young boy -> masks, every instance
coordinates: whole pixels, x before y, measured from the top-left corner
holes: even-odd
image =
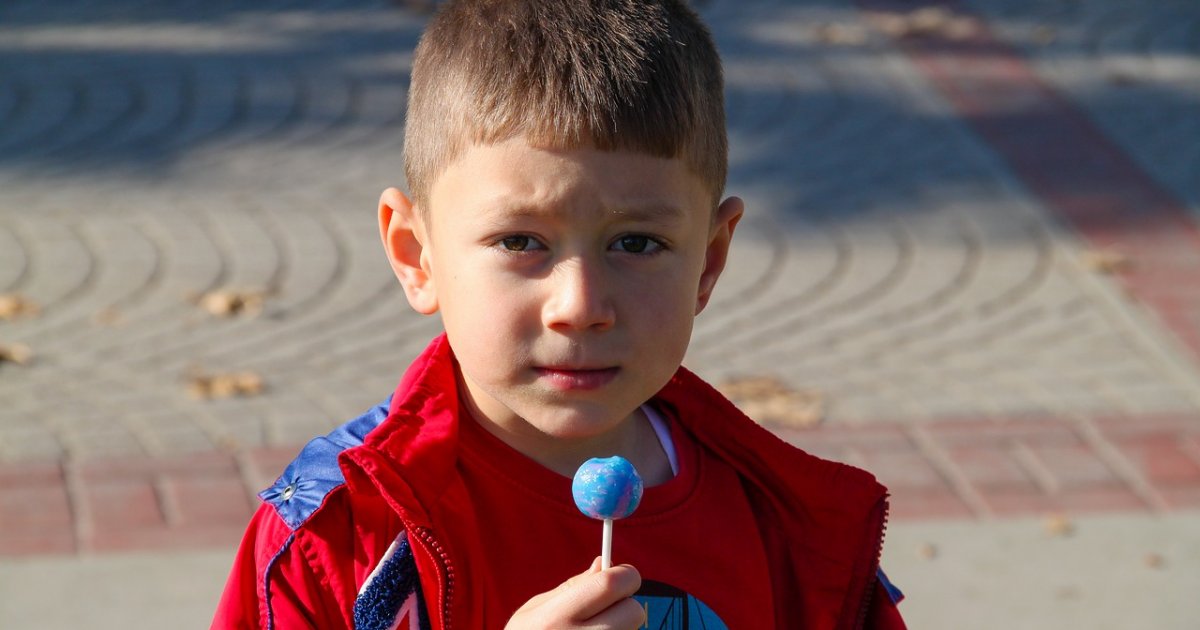
[[[704,382],[681,366],[696,314],[706,307],[744,207],[737,197],[722,200],[727,158],[720,63],[709,34],[682,0],[464,0],[444,3],[416,49],[408,114],[404,162],[412,199],[394,188],[383,192],[378,214],[385,251],[412,307],[422,314],[440,313],[445,330],[410,367],[393,395],[377,408],[310,444],[267,491],[239,552],[213,627],[316,628],[903,628],[890,589],[877,568],[888,504],[885,489],[863,471],[809,457],[760,428]],[[647,485],[640,509],[616,525],[613,547],[620,565],[603,571],[594,560],[602,529],[573,506],[569,478],[587,458],[622,454],[640,471]]]

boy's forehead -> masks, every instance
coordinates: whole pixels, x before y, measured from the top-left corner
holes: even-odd
[[[667,219],[684,217],[698,203],[707,207],[706,187],[682,159],[655,156],[640,152],[623,150],[600,150],[590,146],[574,147],[549,147],[529,144],[520,138],[495,144],[470,146],[449,165],[434,182],[433,198],[452,196],[460,203],[469,202],[489,208],[490,212],[508,215],[543,214],[574,198],[587,197],[603,201],[607,210],[627,218]]]
[[[493,221],[497,222],[523,218],[542,219],[548,218],[568,220],[577,210],[586,209],[595,210],[610,219],[635,222],[672,223],[683,221],[692,216],[682,204],[653,199],[641,200],[620,200],[614,203],[604,204],[597,208],[581,208],[565,203],[529,203],[528,200],[506,196],[498,196],[490,199],[480,207],[479,218],[484,221]]]

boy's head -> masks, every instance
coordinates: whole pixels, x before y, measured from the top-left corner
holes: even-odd
[[[622,452],[632,439],[635,412],[676,373],[689,344],[694,316],[704,307],[723,268],[742,204],[736,197],[717,203],[724,182],[726,155],[719,62],[708,35],[692,13],[678,1],[587,0],[450,1],[421,41],[414,75],[406,160],[414,201],[395,189],[386,190],[380,204],[380,228],[387,254],[413,308],[426,315],[439,311],[458,364],[465,402],[476,416],[519,450],[552,467],[553,452],[563,461],[590,451]]]
[[[440,173],[470,146],[494,144],[517,136],[541,147],[568,149],[589,145],[602,150],[624,150],[681,160],[709,187],[714,209],[724,186],[727,167],[727,147],[720,62],[709,33],[682,0],[452,0],[444,4],[423,35],[415,55],[406,124],[405,171],[414,202],[422,211],[429,212],[430,190]]]

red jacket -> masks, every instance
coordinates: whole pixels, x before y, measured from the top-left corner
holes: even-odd
[[[310,442],[274,485],[259,495],[266,501],[250,522],[213,623],[213,628],[384,628],[370,617],[381,609],[394,617],[407,593],[422,603],[422,625],[436,629],[471,628],[477,598],[466,577],[455,573],[455,557],[469,557],[476,542],[439,539],[442,519],[476,519],[472,500],[455,470],[459,407],[453,357],[445,335],[438,337],[411,366],[391,400],[326,436]],[[680,422],[698,444],[731,464],[743,478],[748,499],[763,525],[764,545],[773,562],[772,581],[778,585],[776,627],[842,630],[865,628],[888,630],[905,628],[893,602],[899,598],[877,569],[888,509],[886,489],[868,473],[843,464],[821,460],[791,446],[747,418],[722,395],[684,368],[655,396],[655,404]],[[373,571],[390,582],[386,589],[359,591]]]

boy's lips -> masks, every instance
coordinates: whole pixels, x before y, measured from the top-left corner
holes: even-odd
[[[591,390],[600,388],[612,381],[619,371],[619,367],[597,368],[579,368],[556,366],[534,368],[541,378],[557,389],[564,390]]]

